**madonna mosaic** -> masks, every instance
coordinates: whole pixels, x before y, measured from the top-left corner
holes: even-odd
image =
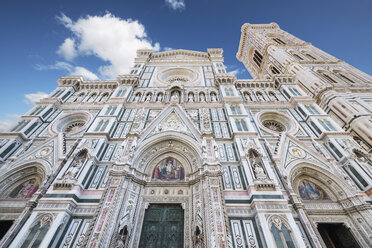
[[[180,162],[173,158],[169,157],[159,163],[156,167],[153,174],[152,181],[183,181],[184,179],[184,169]]]
[[[305,180],[303,180],[299,185],[298,189],[300,196],[303,200],[330,200],[330,199],[324,190],[322,189],[317,185],[309,181]]]
[[[29,198],[38,190],[39,186],[35,179],[31,179],[18,186],[9,194],[9,198]]]

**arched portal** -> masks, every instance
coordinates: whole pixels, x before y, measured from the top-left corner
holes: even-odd
[[[296,194],[295,201],[301,202],[312,227],[319,241],[326,247],[331,243],[340,245],[344,247],[363,247],[366,243],[358,243],[357,240],[362,242],[369,239],[366,235],[358,226],[360,226],[360,221],[363,221],[361,213],[355,214],[351,214],[350,210],[354,208],[350,197],[355,194],[351,182],[341,181],[336,174],[342,172],[331,172],[324,168],[321,168],[313,164],[307,163],[302,163],[293,166],[290,175],[290,186]],[[336,233],[334,230],[340,230]]]

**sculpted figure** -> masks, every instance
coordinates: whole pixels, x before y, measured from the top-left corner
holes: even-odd
[[[262,165],[260,163],[257,163],[253,164],[253,167],[256,178],[260,180],[262,179],[266,179],[266,175],[263,168],[262,169]]]
[[[158,102],[161,102],[162,100],[162,94],[158,94],[157,99]]]
[[[212,102],[216,102],[217,101],[216,96],[213,92],[211,95],[211,100]]]
[[[194,96],[191,92],[188,96],[188,101],[190,102],[194,102]]]
[[[78,161],[74,161],[71,165],[67,171],[65,175],[65,177],[72,179],[75,179],[80,170],[83,165],[83,162],[80,158]]]
[[[200,100],[201,102],[205,102],[205,97],[204,93],[200,93]]]

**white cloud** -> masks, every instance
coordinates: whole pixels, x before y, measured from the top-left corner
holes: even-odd
[[[163,49],[162,47],[162,51],[167,51],[176,50],[170,47],[164,47]]]
[[[10,130],[16,123],[16,122],[17,121],[13,120],[0,119],[0,132],[6,132]]]
[[[237,68],[237,69],[227,72],[230,73],[236,76],[237,76],[244,73],[245,71],[245,69]],[[236,66],[231,66],[234,67]]]
[[[81,75],[85,78],[83,79],[90,80],[97,80],[99,79],[97,75],[87,69],[83,67],[76,66],[74,71],[70,74],[75,75]]]
[[[72,65],[66,62],[58,61],[56,63],[52,65],[48,65],[36,64],[35,67],[36,69],[41,71],[46,70],[66,70],[70,72],[72,71],[73,67]]]
[[[48,94],[43,92],[35,92],[37,93],[25,94],[24,97],[25,97],[24,102],[29,105],[34,105],[35,103],[48,96]]]
[[[11,118],[17,119],[21,117],[21,115],[17,114],[7,114],[8,117]]]
[[[115,78],[119,75],[129,73],[129,69],[133,64],[137,49],[151,49],[158,51],[160,47],[159,43],[152,44],[151,40],[147,37],[144,26],[136,20],[128,19],[127,20],[116,17],[109,12],[102,16],[88,16],[80,18],[75,22],[63,14],[57,19],[73,33],[73,38],[68,38],[74,41],[74,47],[78,55],[89,55],[96,56],[109,64],[101,66],[98,69],[101,77],[106,78]],[[75,70],[78,70],[76,66]],[[91,75],[93,79],[95,77]]]
[[[85,68],[80,66],[74,66],[66,62],[58,61],[55,64],[51,65],[46,65],[36,64],[35,67],[36,69],[41,71],[44,70],[63,70],[67,71],[69,75],[80,75],[84,77],[84,79],[89,80],[97,80],[99,79],[97,75]]]
[[[166,5],[168,5],[171,9],[176,10],[180,10],[180,11],[184,10],[186,6],[184,0],[165,0]]]
[[[70,61],[74,59],[77,55],[77,52],[75,48],[75,43],[74,39],[68,38],[67,38],[59,48],[57,52],[57,54],[61,55],[63,57],[67,60]]]

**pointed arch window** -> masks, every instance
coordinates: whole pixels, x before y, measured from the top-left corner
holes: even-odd
[[[253,58],[253,61],[258,65],[256,66],[260,67],[263,59],[263,56],[256,50],[255,50]]]
[[[317,60],[315,57],[308,53],[305,53],[306,56],[311,60]]]
[[[320,74],[329,82],[333,84],[337,84],[339,82],[336,81],[331,77],[323,72],[323,73]]]
[[[245,120],[241,120],[237,119],[235,121],[236,126],[238,131],[248,131],[248,128],[246,123]]]
[[[353,84],[356,83],[348,77],[343,74],[344,73],[339,73],[340,77],[342,78],[346,81]]]
[[[273,38],[273,40],[277,43],[282,45],[287,44],[285,42],[278,38]]]
[[[280,74],[280,72],[277,68],[273,66],[272,68],[271,66],[271,70],[272,74]]]
[[[303,60],[303,58],[296,54],[293,54],[294,57],[299,60]]]
[[[279,220],[280,225],[279,223],[278,227],[277,225],[273,223],[271,226],[271,231],[274,238],[275,243],[277,248],[295,248],[295,246],[291,233],[291,231]]]

